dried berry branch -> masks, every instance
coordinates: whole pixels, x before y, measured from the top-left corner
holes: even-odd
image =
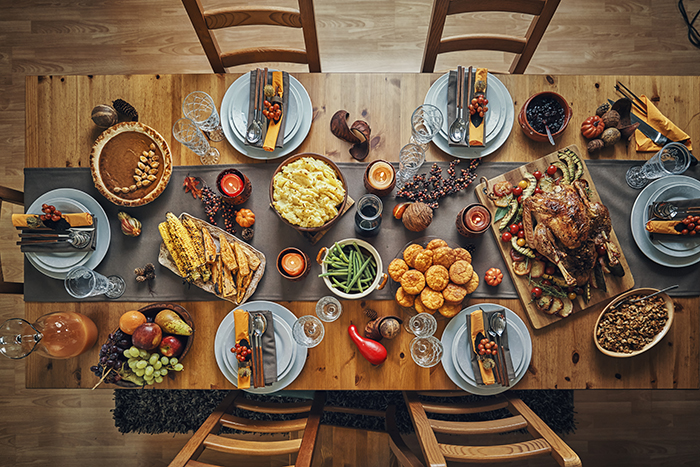
[[[444,197],[456,193],[465,189],[476,179],[476,169],[482,159],[478,159],[472,159],[468,169],[461,169],[458,177],[455,167],[461,160],[455,160],[451,161],[447,170],[449,176],[446,180],[442,176],[442,168],[436,163],[433,164],[428,174],[419,174],[414,176],[413,180],[408,182],[397,192],[396,197],[406,199],[413,202],[423,202],[433,209],[437,209],[439,205],[438,201]]]

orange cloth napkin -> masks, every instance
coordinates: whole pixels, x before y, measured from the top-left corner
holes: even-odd
[[[470,115],[469,122],[469,146],[474,147],[484,147],[484,135],[485,119],[483,118],[478,126],[475,126]],[[488,69],[484,68],[477,68],[473,81],[473,97],[477,97],[477,85],[481,80],[485,84],[487,84]],[[470,102],[468,96],[467,98],[467,106]],[[483,93],[485,96],[486,87],[484,87]]]
[[[249,335],[249,315],[247,311],[239,309],[235,309],[234,312],[234,322],[235,342],[240,344],[242,340],[245,340],[251,349]],[[251,372],[251,367],[249,366],[245,367],[239,364],[238,379],[238,389],[245,389],[250,388]],[[230,351],[230,349],[225,349],[225,351]]]
[[[689,135],[680,129],[659,111],[651,101],[645,95],[641,95],[641,99],[645,105],[647,116],[639,115],[639,118],[647,123],[652,127],[671,140],[681,142],[692,152],[692,146]],[[640,152],[655,152],[660,150],[661,146],[656,145],[647,137],[638,130],[635,132],[636,150]]]
[[[471,313],[470,317],[471,321],[471,343],[474,344],[477,335],[480,333],[484,336],[486,335],[483,320],[483,310],[478,310]],[[495,378],[493,374],[493,370],[484,368],[482,361],[480,359],[478,362],[483,382],[486,385],[490,385],[495,383]]]
[[[61,215],[71,227],[84,227],[93,225],[93,219],[90,213],[65,213]],[[22,228],[29,227],[27,222],[29,218],[37,218],[38,214],[12,214],[12,222],[14,227]]]
[[[275,150],[276,145],[282,122],[285,117],[287,108],[283,108],[282,115],[278,122],[270,122],[263,146],[263,149],[270,152]],[[272,85],[274,89],[279,89],[280,97],[283,98],[284,91],[283,82],[283,72],[276,71],[272,73]]]

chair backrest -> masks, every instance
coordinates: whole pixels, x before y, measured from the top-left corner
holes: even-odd
[[[226,73],[225,68],[251,63],[270,62],[283,62],[308,64],[310,72],[321,72],[321,68],[316,29],[313,0],[298,0],[299,10],[269,7],[229,7],[205,11],[200,0],[182,0],[197,35],[215,73]],[[221,51],[219,44],[211,30],[240,26],[245,25],[271,25],[303,29],[305,49],[254,47],[227,52]]]
[[[516,54],[508,72],[515,74],[522,74],[527,67],[561,0],[491,0],[487,1],[473,0],[434,0],[433,5],[422,65],[422,72],[433,72],[439,54],[450,52],[468,50],[493,50]],[[488,11],[507,12],[534,15],[525,37],[520,37],[494,34],[490,35],[474,34],[464,35],[442,38],[446,17],[452,15]]]
[[[168,467],[201,466],[210,465],[196,461],[204,450],[208,449],[232,455],[231,459],[234,464],[239,456],[284,455],[297,453],[295,467],[310,467],[325,402],[326,394],[322,391],[316,391],[313,401],[294,403],[257,402],[244,399],[242,391],[231,391],[191,438]],[[241,440],[234,437],[224,436],[218,434],[222,426],[250,433],[291,433],[303,431],[303,437],[278,441],[259,441]],[[308,414],[305,418],[281,421],[251,420],[235,416],[229,413],[236,408],[252,412],[279,414]]]
[[[24,196],[23,192],[16,190],[0,186],[0,209],[1,211],[3,201],[22,206],[24,205]],[[3,274],[1,260],[0,262],[0,293],[23,294],[23,283],[5,282]]]
[[[576,453],[520,399],[506,394],[498,398],[472,403],[453,402],[447,403],[422,402],[417,392],[404,392],[404,398],[409,411],[424,458],[429,466],[446,466],[446,461],[469,462],[495,462],[518,461],[541,455],[551,455],[559,465],[569,467],[580,466],[581,462]],[[511,444],[478,446],[448,444],[438,442],[436,434],[463,435],[487,435],[514,431],[526,428],[533,439]],[[470,414],[493,411],[506,408],[513,416],[495,420],[466,422],[438,420],[429,418],[426,413],[449,414]]]

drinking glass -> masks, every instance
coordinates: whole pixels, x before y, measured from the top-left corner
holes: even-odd
[[[67,275],[64,282],[66,290],[73,298],[85,298],[103,294],[108,298],[114,299],[122,296],[125,290],[125,280],[119,276],[115,275],[107,277],[83,266],[79,266],[70,270]]]
[[[189,94],[184,100],[182,106],[183,113],[185,117],[191,119],[207,136],[213,142],[223,141],[225,137],[221,124],[219,115],[212,97],[206,93],[201,91],[196,91]]]
[[[183,144],[197,154],[200,158],[201,164],[208,165],[216,164],[220,157],[219,151],[215,148],[211,147],[203,134],[193,121],[188,118],[181,118],[174,123],[173,130],[173,135],[177,141]]]
[[[409,331],[413,333],[416,337],[425,337],[432,336],[437,329],[437,322],[434,316],[428,313],[419,313],[409,319],[408,327]]]
[[[653,180],[669,175],[676,175],[681,174],[687,170],[691,162],[690,153],[683,144],[673,142],[666,145],[642,166],[635,166],[629,169],[626,174],[626,180],[629,186],[636,189],[641,189]]]
[[[443,117],[442,113],[436,106],[428,104],[424,104],[415,109],[411,117],[412,135],[410,142],[418,144],[424,147],[429,143],[441,128],[443,121]]]
[[[367,194],[360,199],[356,207],[355,220],[355,231],[359,236],[370,237],[376,236],[379,232],[381,225],[382,218],[383,204],[380,198],[373,194]]]
[[[316,305],[316,314],[322,321],[327,322],[332,322],[338,319],[342,313],[342,306],[340,302],[334,297],[330,296],[325,296],[318,301]]]
[[[399,169],[396,175],[396,186],[398,189],[402,188],[404,184],[411,180],[417,173],[419,169],[425,161],[425,155],[424,150],[420,145],[409,143],[401,149],[399,157]]]
[[[320,319],[315,316],[309,315],[305,315],[296,320],[293,326],[293,337],[297,344],[305,347],[312,348],[318,345],[323,339],[325,332],[323,324]]]
[[[440,340],[433,336],[429,336],[425,337],[415,337],[410,344],[410,352],[412,357],[416,364],[422,367],[427,368],[433,367],[439,363],[443,354],[443,347]]]

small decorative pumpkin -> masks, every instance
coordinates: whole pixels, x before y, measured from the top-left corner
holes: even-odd
[[[236,217],[235,219],[238,224],[242,227],[247,228],[252,226],[255,222],[255,215],[252,210],[243,208],[236,213]]]
[[[486,271],[484,278],[486,283],[491,286],[497,286],[502,282],[503,278],[503,274],[501,270],[497,268],[491,268]]]
[[[596,115],[588,118],[584,121],[581,127],[581,132],[584,137],[588,139],[594,139],[598,137],[604,132],[605,126],[601,117]]]

